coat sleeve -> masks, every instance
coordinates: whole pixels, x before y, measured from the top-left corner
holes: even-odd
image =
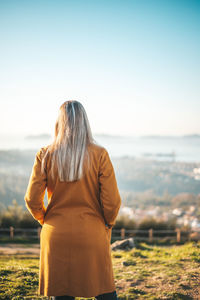
[[[104,150],[102,154],[100,159],[99,172],[99,178],[100,198],[101,206],[102,208],[105,221],[108,226],[108,228],[112,228],[114,226],[121,204],[121,199],[118,188],[114,170],[113,166],[108,153],[106,149],[104,147]]]
[[[44,217],[46,210],[44,203],[45,190],[47,185],[47,178],[46,169],[44,173],[41,172],[41,158],[43,150],[42,147],[37,153],[35,157],[35,160],[32,168],[32,172],[29,181],[27,189],[24,198],[26,207],[30,212],[33,217],[42,225],[43,225],[44,221]]]

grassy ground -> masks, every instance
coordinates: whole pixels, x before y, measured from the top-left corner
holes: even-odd
[[[142,243],[137,248],[127,252],[122,252],[112,253],[114,265],[114,269],[118,293],[122,299],[128,297],[128,299],[196,299],[200,299],[200,244],[188,243],[184,245],[167,247],[152,246]]]
[[[129,251],[120,251],[112,252],[113,265],[117,290],[119,299],[148,299],[152,300],[165,299],[200,299],[200,243],[193,243],[191,242],[184,245],[166,247],[149,245],[145,243],[138,244],[137,247]],[[10,300],[13,299],[49,299],[46,297],[40,298],[36,297],[38,282],[38,271],[39,259],[38,255],[32,255],[21,254],[17,255],[0,255],[0,299]]]

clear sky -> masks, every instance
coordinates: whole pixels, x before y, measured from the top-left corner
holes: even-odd
[[[200,133],[200,1],[190,0],[89,0],[41,1],[0,0],[0,134],[28,134],[53,133],[59,107],[64,101],[74,99],[80,101],[86,109],[93,133],[128,135],[159,134],[168,135]]]

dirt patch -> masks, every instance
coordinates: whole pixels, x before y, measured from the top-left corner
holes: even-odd
[[[39,255],[40,253],[40,245],[38,244],[25,245],[23,244],[1,244],[0,247],[0,254],[6,254],[4,255],[15,254],[35,254]]]

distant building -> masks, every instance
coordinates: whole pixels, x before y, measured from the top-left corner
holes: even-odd
[[[193,170],[194,176],[195,181],[196,180],[200,180],[200,168],[194,168]]]
[[[172,213],[177,216],[180,217],[182,214],[183,216],[183,210],[180,208],[176,208],[174,209],[173,209]]]
[[[200,223],[198,219],[196,217],[191,223],[191,228],[196,230],[200,230]]]
[[[125,206],[122,206],[124,207],[121,207],[119,211],[119,215],[125,215],[129,217],[133,217],[134,213],[133,209],[129,207]]]

